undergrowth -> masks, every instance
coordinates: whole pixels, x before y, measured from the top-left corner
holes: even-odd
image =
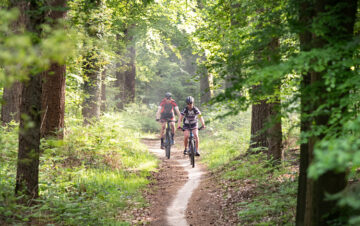
[[[204,153],[202,160],[217,177],[225,190],[227,194],[234,194],[231,199],[235,199],[235,207],[240,225],[293,225],[295,220],[295,215],[297,184],[297,168],[291,162],[284,161],[281,166],[273,167],[264,154],[255,154],[247,155],[245,154],[248,148],[250,136],[250,113],[249,111],[237,115],[211,121],[208,125],[209,129],[201,134],[200,150]],[[292,160],[289,156],[287,159]]]
[[[157,163],[156,158],[147,152],[145,146],[139,142],[140,133],[136,128],[126,125],[129,121],[126,114],[106,114],[94,125],[85,127],[76,119],[67,121],[66,134],[64,140],[48,139],[42,141],[42,153],[40,161],[39,184],[40,196],[36,205],[30,206],[21,205],[17,203],[13,193],[15,185],[17,146],[17,127],[7,128],[1,127],[0,134],[1,139],[0,170],[0,224],[45,224],[68,225],[131,225],[119,217],[121,211],[126,211],[130,208],[136,208],[146,205],[140,191],[149,183],[148,178],[151,171],[155,170]]]

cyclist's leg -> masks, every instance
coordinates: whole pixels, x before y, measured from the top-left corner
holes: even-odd
[[[175,134],[175,122],[172,122],[170,123],[171,127],[171,132],[172,140],[172,144],[175,144],[174,136]],[[174,120],[173,118],[172,120]]]
[[[188,146],[188,142],[189,134],[190,133],[189,130],[185,130],[184,133],[184,154],[186,154],[186,151]]]
[[[161,144],[161,148],[164,148],[164,137],[166,122],[163,120],[161,120],[161,128],[160,132]]]
[[[196,128],[194,129],[193,130],[193,134],[195,138],[195,142],[196,154],[197,156],[201,155],[199,153],[199,142],[198,129]]]

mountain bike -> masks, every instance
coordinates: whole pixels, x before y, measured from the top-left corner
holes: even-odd
[[[188,153],[190,161],[190,163],[194,169],[195,165],[195,159],[196,151],[195,138],[192,131],[194,131],[192,130],[194,129],[190,130],[189,138],[188,139]],[[199,131],[204,128],[202,127],[198,128]],[[184,130],[181,126],[180,129]]]
[[[171,147],[173,144],[173,139],[171,133],[171,128],[170,123],[175,121],[171,120],[167,120],[167,124],[166,128],[164,144],[165,148],[166,156],[169,160],[170,156]]]

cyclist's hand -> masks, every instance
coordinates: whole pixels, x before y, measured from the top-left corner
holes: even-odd
[[[202,126],[204,130],[206,127],[205,125]]]
[[[156,119],[156,121],[159,121],[161,119]]]
[[[182,129],[179,125],[177,128],[177,129],[181,130]]]

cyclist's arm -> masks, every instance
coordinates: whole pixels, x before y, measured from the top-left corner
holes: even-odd
[[[179,119],[181,116],[181,114],[177,105],[174,109],[176,114],[178,117]]]
[[[159,106],[157,111],[156,114],[156,119],[160,119],[160,115],[161,109],[163,107]]]
[[[184,116],[180,114],[180,116],[178,120],[178,124],[177,127],[181,127],[181,121],[183,120]]]
[[[202,125],[203,128],[205,128],[205,126],[206,128],[204,119],[201,114],[198,115],[200,116],[198,116]]]

